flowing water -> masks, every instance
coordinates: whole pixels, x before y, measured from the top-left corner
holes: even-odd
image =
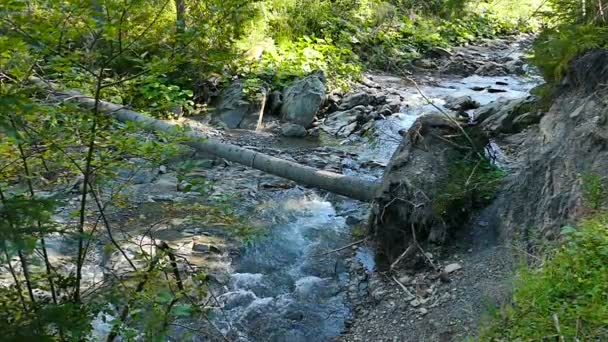
[[[236,264],[227,291],[219,297],[224,306],[222,310],[217,310],[214,315],[214,321],[225,334],[234,339],[245,341],[326,341],[339,335],[345,328],[345,321],[352,315],[344,292],[348,277],[348,273],[340,257],[333,255],[319,256],[325,251],[345,245],[349,242],[349,229],[342,214],[338,213],[333,203],[315,195],[308,195],[290,189],[275,199],[273,215],[286,216],[287,221],[271,227],[269,236],[247,248],[242,257]],[[385,120],[376,121],[375,130],[380,139],[376,144],[369,144],[362,140],[351,141],[359,154],[359,162],[372,160],[386,165],[401,139],[399,131],[410,127],[419,115],[438,111],[435,106],[442,107],[448,97],[470,96],[482,105],[503,98],[511,99],[526,97],[530,89],[539,84],[539,79],[535,77],[491,77],[473,76],[465,78],[445,78],[431,86],[421,86],[419,90],[396,77],[372,76],[374,81],[387,88],[391,88],[403,99],[400,113],[392,115]],[[355,257],[369,272],[373,271],[374,263],[372,252],[362,247],[357,250]],[[475,91],[481,88],[499,89],[500,92]],[[353,208],[364,206],[351,201]],[[362,175],[353,169],[354,174]]]
[[[221,329],[234,339],[257,341],[322,341],[338,335],[344,328],[344,322],[350,315],[343,289],[348,277],[343,261],[322,253],[348,243],[349,233],[344,217],[338,216],[333,204],[315,195],[304,195],[296,189],[280,195],[276,200],[272,215],[286,216],[288,221],[272,227],[268,237],[251,245],[237,264],[231,277],[228,291],[218,297],[224,307],[215,313],[216,321]]]

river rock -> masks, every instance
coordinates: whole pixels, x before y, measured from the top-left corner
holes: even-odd
[[[327,113],[331,113],[337,111],[341,100],[341,96],[340,94],[336,92],[331,92],[333,93],[328,94],[326,98],[325,102],[323,106],[325,107]]]
[[[505,67],[505,65],[490,61],[484,64],[478,68],[475,72],[475,74],[482,76],[504,76],[509,74],[509,70]]]
[[[245,307],[253,302],[257,298],[253,292],[248,290],[240,290],[238,291],[225,293],[218,298],[220,301],[224,303],[224,310],[230,310],[234,308],[241,307]]]
[[[515,125],[515,120],[522,115],[533,111],[534,104],[537,100],[535,97],[531,96],[525,99],[505,100],[505,99],[494,102],[480,108],[475,113],[474,118],[484,130],[492,134],[503,133],[513,133],[519,131],[525,127],[526,120],[534,122],[533,116],[529,116],[525,119],[520,119],[519,124]]]
[[[480,103],[476,101],[470,96],[463,96],[459,97],[450,97],[446,100],[445,107],[456,111],[465,111],[473,109],[476,109],[480,107]]]
[[[283,103],[282,98],[282,93],[279,91],[273,91],[269,96],[267,101],[265,114],[270,115],[280,115],[280,110]]]
[[[220,254],[223,252],[217,247],[209,244],[197,243],[195,243],[197,242],[193,243],[192,249],[194,252],[203,253],[209,253]]]
[[[444,72],[450,74],[459,75],[465,77],[473,75],[478,69],[482,64],[481,62],[475,60],[467,59],[461,57],[459,58],[455,58],[446,65],[443,69]]]
[[[365,106],[369,105],[372,101],[372,97],[367,93],[362,91],[359,91],[346,95],[342,100],[337,110],[344,111],[353,108],[357,106]]]
[[[427,51],[426,55],[431,58],[439,59],[444,58],[449,58],[453,56],[453,54],[448,50],[444,48],[440,47],[433,47]]]
[[[306,129],[302,126],[297,124],[290,123],[286,123],[281,126],[281,135],[282,135],[286,137],[304,137],[308,134],[307,133]]]
[[[347,137],[355,131],[358,125],[358,119],[365,116],[367,108],[361,105],[345,111],[335,112],[328,116],[321,127],[327,133],[340,137]]]
[[[449,274],[461,269],[462,269],[462,266],[460,264],[456,263],[453,263],[446,266],[445,265],[444,272],[447,274]]]
[[[520,59],[516,59],[516,60],[509,61],[504,64],[506,68],[510,74],[521,75],[525,74],[525,63],[524,61]]]
[[[310,126],[320,108],[324,102],[326,89],[325,84],[325,78],[322,71],[317,71],[304,78],[297,81],[285,89],[283,96],[283,102],[281,106],[281,115],[283,120],[292,123],[300,125],[306,128]]]
[[[230,129],[242,128],[247,129],[254,129],[257,123],[262,105],[262,100],[265,96],[257,96],[268,91],[264,88],[259,88],[260,94],[254,95],[247,97],[243,94],[244,88],[244,82],[238,79],[225,89],[222,94],[216,112],[216,116]]]

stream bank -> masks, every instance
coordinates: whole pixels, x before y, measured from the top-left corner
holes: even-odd
[[[275,189],[274,214],[278,218],[285,209],[283,203],[298,203],[301,208],[290,220],[274,225],[266,239],[255,241],[233,262],[234,272],[225,282],[225,293],[220,296],[229,309],[215,312],[216,322],[227,335],[238,340],[308,341],[337,339],[346,341],[389,340],[456,340],[473,334],[486,303],[499,301],[507,292],[505,282],[512,273],[513,251],[501,244],[495,205],[484,210],[464,229],[457,231],[445,247],[424,247],[429,261],[447,274],[438,273],[423,262],[416,271],[398,269],[392,275],[377,271],[374,261],[374,245],[370,240],[349,247],[348,231],[363,232],[369,205],[353,202],[348,210],[342,210],[345,200],[337,196],[302,189],[291,182],[280,181],[292,190]],[[495,122],[497,109],[514,100],[525,100],[530,90],[540,83],[540,77],[523,75],[525,66],[520,57],[529,39],[514,41],[508,39],[489,42],[485,45],[458,49],[449,57],[433,60],[431,70],[417,69],[414,77],[419,85],[420,91],[406,78],[380,74],[367,74],[364,83],[342,97],[336,96],[333,109],[326,109],[304,139],[281,136],[281,123],[272,116],[266,117],[266,130],[257,133],[246,130],[225,130],[222,135],[226,141],[319,168],[378,180],[406,131],[422,113],[436,112],[437,108],[474,119],[476,113],[485,111]],[[454,62],[468,61],[469,68],[450,75],[445,70],[455,70]],[[503,166],[510,167],[508,158],[503,158],[499,145],[495,145],[497,157]],[[507,120],[499,120],[498,126],[508,130]],[[322,236],[315,235],[324,229],[329,231]],[[479,69],[485,75],[472,75]],[[220,171],[226,172],[235,166],[229,166]],[[285,199],[285,193],[297,196]]]

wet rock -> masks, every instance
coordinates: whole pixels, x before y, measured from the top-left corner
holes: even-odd
[[[507,92],[507,90],[498,88],[494,88],[490,87],[491,88],[487,88],[488,93],[502,93]]]
[[[453,56],[453,54],[448,50],[444,48],[438,47],[433,47],[427,52],[427,56],[431,58],[437,58],[435,59],[445,58],[449,58]]]
[[[276,116],[280,115],[280,110],[283,103],[282,98],[282,93],[279,91],[273,91],[269,96],[267,101],[266,108],[266,113],[264,114]]]
[[[469,59],[460,58],[456,58],[448,63],[444,68],[444,72],[451,74],[458,75],[466,77],[475,74],[476,70],[480,67],[481,63],[477,61]]]
[[[398,111],[399,110],[395,111],[392,106],[388,105],[384,105],[378,110],[378,114],[383,116],[385,117],[389,116]]]
[[[308,134],[306,130],[303,126],[297,124],[287,123],[286,123],[281,126],[281,135],[285,136],[286,137],[304,137]]]
[[[524,61],[517,59],[519,60],[515,60],[509,61],[508,62],[504,64],[509,73],[517,75],[522,75],[526,73],[525,68],[524,70],[525,65]]]
[[[310,126],[325,99],[325,77],[322,71],[317,71],[287,87],[283,94],[283,102],[281,108],[282,119],[288,122],[300,125],[306,128]]]
[[[360,224],[362,221],[362,219],[351,215],[348,215],[345,221],[347,225],[354,226]]]
[[[321,278],[313,276],[309,276],[297,280],[295,284],[295,292],[298,297],[303,298],[329,298],[335,295],[339,292],[339,287],[329,279]]]
[[[381,87],[382,86],[372,80],[366,77],[364,77],[361,82],[364,85],[370,88],[380,89]]]
[[[320,136],[320,129],[319,127],[315,127],[311,129],[310,128],[307,132],[307,135],[310,137],[316,138]]]
[[[517,117],[513,120],[513,124],[515,131],[520,131],[530,126],[531,125],[539,123],[543,115],[543,113],[539,111],[534,111],[532,112],[523,114]]]
[[[447,274],[449,274],[461,269],[462,269],[462,266],[460,264],[456,263],[453,263],[446,266],[445,265],[444,272]]]
[[[387,295],[387,291],[381,288],[377,288],[379,289],[375,289],[372,293],[372,298],[376,301],[378,302],[383,300],[386,296]]]
[[[354,132],[358,124],[358,120],[361,116],[365,114],[366,108],[363,106],[358,106],[349,110],[337,112],[330,114],[325,120],[321,128],[326,132],[330,134],[334,135],[338,137],[347,137]]]
[[[224,310],[231,310],[238,307],[245,307],[252,303],[257,298],[252,291],[244,290],[238,290],[240,291],[230,292],[226,293],[217,298],[224,303]]]
[[[495,62],[489,61],[491,62],[487,62],[478,68],[475,72],[475,74],[482,76],[504,76],[509,74],[509,70],[502,64]]]
[[[501,100],[494,102],[482,107],[475,113],[474,117],[477,122],[480,122],[481,127],[486,131],[492,133],[513,133],[525,128],[523,124],[526,120],[535,118],[533,116],[529,116],[525,119],[521,119],[519,126],[514,123],[517,117],[532,111],[536,101],[536,97],[529,97],[525,99],[507,100]]]
[[[245,83],[241,80],[237,80],[225,89],[222,94],[219,103],[217,107],[216,114],[223,123],[230,129],[241,128],[250,129],[254,128],[257,123],[262,104],[261,100],[263,96],[253,96],[245,97],[243,92]],[[268,90],[264,88],[259,88],[260,93],[264,93]]]
[[[445,107],[456,111],[465,111],[473,109],[476,109],[480,107],[480,103],[476,101],[470,96],[463,96],[459,97],[450,97],[446,100]]]
[[[424,69],[432,69],[436,68],[436,64],[430,59],[426,59],[424,58],[422,59],[417,59],[413,61],[413,65],[419,68]]]
[[[220,254],[223,252],[217,247],[212,245],[200,243],[193,243],[192,249],[194,252],[203,253],[209,253]]]
[[[372,101],[372,97],[367,93],[362,91],[357,91],[359,92],[352,93],[345,96],[342,100],[337,110],[343,111],[351,109],[358,106],[365,106],[369,105]]]
[[[398,281],[403,284],[406,285],[410,284],[412,282],[413,278],[407,275],[402,275],[404,276],[399,277]]]
[[[132,168],[122,168],[118,170],[118,178],[122,180],[127,181],[131,184],[146,184],[151,183],[154,179],[156,175],[153,171],[149,169],[144,166],[137,166],[137,165]]]

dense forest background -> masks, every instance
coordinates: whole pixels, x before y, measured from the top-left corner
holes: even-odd
[[[52,1],[1,0],[0,12],[0,253],[13,285],[0,288],[0,322],[5,340],[90,340],[93,320],[107,310],[118,316],[107,339],[164,340],[175,322],[186,317],[205,317],[205,275],[177,272],[178,261],[168,248],[152,253],[142,248],[140,253],[127,256],[113,236],[113,223],[105,213],[122,202],[120,187],[114,183],[119,168],[134,167],[124,161],[138,156],[148,165],[158,165],[180,153],[184,138],[178,134],[141,135],[137,124],[119,124],[99,112],[97,105],[86,111],[66,99],[56,99],[39,85],[51,81],[57,89],[76,89],[96,101],[106,100],[161,119],[207,114],[217,96],[234,78],[242,79],[246,96],[257,96],[260,88],[280,90],[296,78],[323,69],[330,90],[347,90],[352,83],[361,80],[363,70],[373,69],[404,76],[413,61],[438,49],[474,43],[480,39],[529,32],[539,33],[529,60],[538,67],[548,84],[541,92],[548,97],[565,74],[570,61],[587,51],[608,45],[607,5],[600,0],[332,0],[80,0]],[[82,284],[82,269],[91,246],[101,241],[108,250],[123,254],[130,276],[127,281],[120,275],[104,284]],[[44,239],[51,234],[69,237],[76,242],[72,267],[61,272],[49,262]],[[61,225],[50,219],[61,198],[46,195],[45,189],[64,186],[80,195],[79,209],[72,213],[75,224]],[[227,216],[225,208],[211,211],[245,231],[245,225]],[[606,319],[596,312],[598,320]]]

